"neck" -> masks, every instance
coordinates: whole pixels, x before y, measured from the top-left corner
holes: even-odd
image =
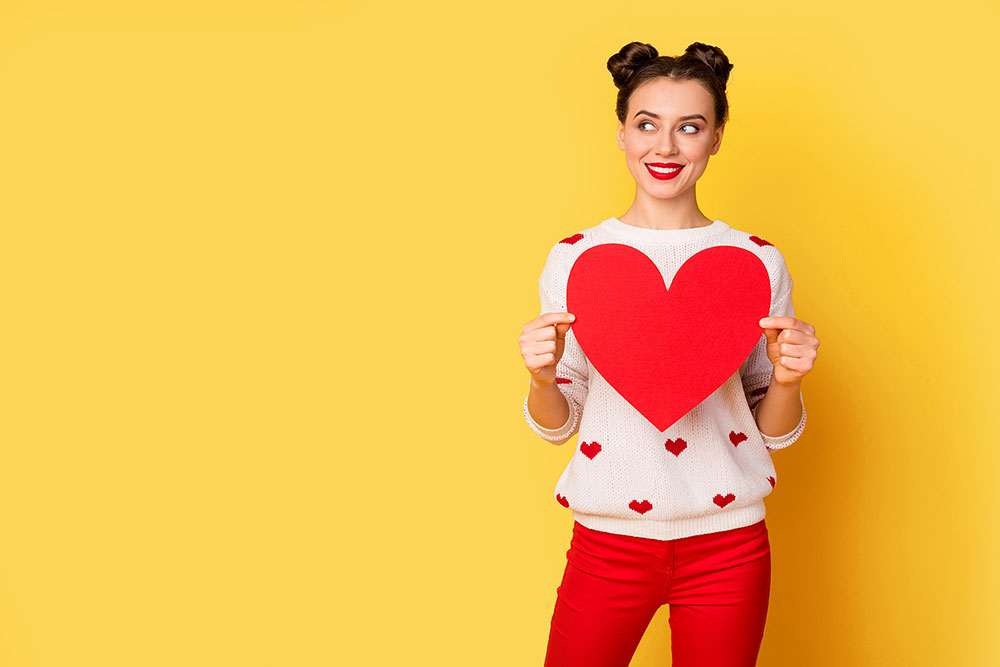
[[[629,209],[617,218],[624,223],[638,227],[654,229],[685,229],[703,227],[712,224],[713,220],[704,215],[697,206],[693,188],[682,194],[680,198],[658,199],[650,197],[637,188],[635,199]]]

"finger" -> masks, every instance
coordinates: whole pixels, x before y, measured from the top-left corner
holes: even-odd
[[[805,372],[811,369],[811,362],[806,359],[785,355],[783,354],[779,358],[778,363],[788,369],[799,372]]]
[[[778,349],[780,355],[784,358],[790,358],[799,359],[805,356],[807,349],[805,346],[789,343],[781,343]]]
[[[550,339],[551,340],[544,340],[536,342],[526,347],[526,350],[531,354],[540,355],[538,354],[553,353],[556,351],[557,346],[555,341]]]
[[[572,323],[575,319],[575,315],[567,312],[549,312],[541,315],[540,318],[544,323],[545,325],[549,325],[561,323]]]
[[[534,319],[524,323],[521,329],[521,333],[527,333],[548,327],[560,322],[572,322],[573,319],[569,313],[554,313],[543,313]]]
[[[551,353],[536,355],[532,355],[526,358],[526,367],[532,370],[541,370],[541,369],[555,364],[555,355]]]
[[[555,325],[544,325],[528,331],[522,335],[523,339],[526,343],[541,342],[550,342],[554,345],[556,341],[564,340],[569,327],[569,325],[563,323]]]
[[[782,316],[778,317],[770,317],[762,318],[759,322],[764,331],[768,344],[772,344],[779,340],[783,341],[804,342],[802,334],[808,335],[808,324],[790,316]]]
[[[782,345],[793,345],[797,346],[793,355],[802,358],[810,357],[814,358],[817,354],[816,350],[819,346],[819,340],[814,336],[797,329],[783,329],[775,336],[768,335],[768,343],[778,343]],[[784,349],[794,349],[789,347]]]
[[[809,361],[816,359],[817,353],[815,347],[808,343],[804,344],[785,343],[781,343],[778,349],[781,356],[798,359],[803,359]]]
[[[781,329],[777,335],[776,340],[783,343],[804,344],[808,342],[811,337],[801,329]]]
[[[763,328],[792,329],[796,330],[807,331],[808,324],[791,316],[771,316],[759,319],[759,325]]]
[[[545,329],[557,324],[571,324],[575,319],[574,315],[564,312],[551,312],[549,313],[544,313],[527,323],[523,325],[522,333],[527,333],[542,329]]]

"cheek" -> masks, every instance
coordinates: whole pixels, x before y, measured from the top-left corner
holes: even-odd
[[[628,147],[626,152],[629,153],[630,157],[635,160],[640,160],[652,150],[648,141],[646,142],[632,142],[630,146]]]
[[[700,158],[706,158],[710,156],[712,145],[712,141],[710,137],[709,139],[695,143],[692,147],[692,154]]]

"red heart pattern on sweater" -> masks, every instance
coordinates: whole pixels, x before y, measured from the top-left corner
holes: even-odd
[[[738,433],[734,431],[730,431],[729,437],[731,441],[734,446],[738,446],[742,442],[748,439],[748,436],[743,432]]]
[[[580,446],[580,451],[591,460],[603,449],[600,444],[596,442],[583,442]]]
[[[668,439],[665,444],[665,448],[676,456],[679,456],[681,452],[687,448],[687,444],[685,440],[681,438],[677,438],[675,439]]]
[[[634,510],[640,514],[643,514],[651,509],[652,509],[652,504],[647,500],[642,500],[641,502],[637,500],[632,500],[629,504],[630,509]]]
[[[729,504],[735,500],[735,494],[730,493],[725,496],[718,494],[713,499],[716,505],[720,507],[724,507]]]

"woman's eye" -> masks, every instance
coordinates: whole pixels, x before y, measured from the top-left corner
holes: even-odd
[[[638,125],[639,130],[643,130],[645,125],[649,125],[652,126],[652,123],[649,121],[641,121]],[[695,132],[699,131],[700,128],[694,124],[686,124],[681,127],[690,127],[694,128]],[[686,133],[695,133],[693,132],[683,132]]]

